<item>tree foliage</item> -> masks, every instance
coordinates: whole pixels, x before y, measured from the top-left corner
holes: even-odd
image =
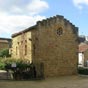
[[[9,49],[4,49],[0,51],[0,57],[10,57],[11,55],[9,53]]]

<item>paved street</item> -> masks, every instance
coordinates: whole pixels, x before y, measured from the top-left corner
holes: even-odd
[[[44,80],[30,81],[14,81],[8,80],[10,81],[2,80],[0,82],[0,88],[88,88],[88,77],[73,76],[66,76],[62,77],[54,78],[49,78]]]

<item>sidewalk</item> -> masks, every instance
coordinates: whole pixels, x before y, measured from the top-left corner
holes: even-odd
[[[88,88],[88,78],[87,77],[73,76],[61,76],[63,77],[58,77],[54,78],[56,77],[52,78],[48,78],[44,80],[29,81],[10,81],[4,80],[6,81],[0,81],[0,88]]]

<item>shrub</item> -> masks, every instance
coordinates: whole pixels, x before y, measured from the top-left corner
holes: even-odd
[[[0,70],[4,70],[5,68],[5,63],[4,63],[2,58],[0,58]]]
[[[78,73],[84,75],[88,75],[88,68],[86,67],[79,67],[78,69]]]
[[[9,49],[4,49],[0,51],[0,57],[10,57],[11,55],[9,53]]]
[[[18,59],[6,58],[8,59],[3,59],[3,60],[5,64],[6,69],[11,69],[11,70],[15,67],[12,67],[12,64],[16,64],[16,65],[15,69],[18,70],[19,69],[20,70],[24,70],[28,67],[30,67],[30,61],[27,59]]]
[[[22,69],[23,69],[30,66],[30,61],[27,59],[19,59],[7,58],[3,59],[5,58],[0,58],[0,69],[5,69],[5,67],[11,68],[11,65],[14,63],[16,63],[16,67]]]
[[[0,68],[3,69],[8,70],[6,71],[10,70],[12,72],[13,78],[17,80],[20,79],[27,79],[35,77],[34,76],[34,65],[29,63],[31,62],[27,59],[17,59],[7,58],[5,59],[1,59],[0,64],[1,62],[1,64]],[[16,63],[16,67],[12,67],[12,63]]]

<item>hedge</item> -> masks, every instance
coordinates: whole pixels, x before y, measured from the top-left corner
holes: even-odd
[[[84,75],[88,75],[88,67],[79,67],[78,69],[78,73]]]

